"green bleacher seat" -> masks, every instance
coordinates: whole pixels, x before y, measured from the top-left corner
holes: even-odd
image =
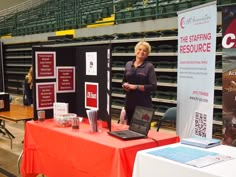
[[[142,20],[141,16],[142,18],[144,11],[143,13],[143,8],[136,7],[133,11],[133,15],[134,17],[133,21],[141,21]]]
[[[221,112],[214,112],[213,115],[213,119],[217,121],[222,121],[222,117],[223,113]]]
[[[159,61],[157,66],[155,67],[160,68],[171,68],[171,62],[167,61]]]
[[[120,12],[116,12],[115,15],[115,19],[117,24],[122,23],[124,23],[124,12],[122,11],[118,11]]]
[[[110,40],[114,39],[114,36],[112,35],[103,35],[101,36],[102,40]]]
[[[216,68],[217,69],[221,69],[222,67],[222,60],[220,59],[221,60],[217,60],[215,64]]]
[[[133,16],[134,18],[133,14],[133,10],[128,10],[124,11],[124,22],[127,23],[134,21],[133,20]]]
[[[113,67],[124,67],[125,66],[125,62],[123,61],[113,61],[112,64]]]
[[[156,16],[156,4],[152,5],[154,4],[150,5],[149,5],[143,8],[143,18],[141,19],[145,20],[149,20],[154,19],[156,18],[155,14]]]
[[[194,7],[202,4],[205,3],[205,0],[193,0],[195,1],[190,1],[190,7]]]
[[[171,68],[177,68],[177,61],[171,61],[170,64],[171,62],[170,66],[171,64]]]
[[[122,79],[123,77],[123,73],[115,72],[117,73],[113,73],[112,76],[112,78],[117,79]]]
[[[161,15],[165,18],[168,17],[170,17],[177,16],[177,12],[176,14],[177,10],[177,7],[175,3],[169,3],[169,4],[164,6],[164,11],[163,9],[164,13],[164,14]]]
[[[215,85],[217,86],[221,86],[222,84],[222,78],[220,77],[221,78],[216,78],[215,81]]]
[[[158,67],[159,63],[159,61],[151,61],[152,65],[153,63],[154,68]],[[153,47],[152,46],[152,48],[153,48]]]
[[[130,38],[143,38],[144,37],[144,33],[140,32],[133,32],[131,33],[130,34]]]
[[[185,1],[181,0],[183,1],[176,3],[176,10],[179,11],[184,10],[188,8],[189,8],[190,5],[190,1],[184,0]]]
[[[117,46],[113,48],[113,52],[115,53],[119,53],[119,52],[123,53],[127,52],[125,47],[121,46]]]
[[[112,88],[112,92],[115,93],[120,94],[124,94],[124,89],[123,88],[113,87]]]
[[[128,46],[127,48],[127,52],[130,53],[134,53],[134,46],[132,45],[133,46]]]
[[[130,36],[130,34],[126,33],[120,33],[116,34],[117,38],[120,39],[128,39]]]
[[[216,50],[217,52],[221,52],[222,50],[222,45],[220,41],[216,46]]]
[[[173,78],[171,76],[163,75],[159,75],[158,77],[157,75],[157,79],[159,82],[168,83],[172,83],[173,82]]]
[[[161,36],[165,37],[166,36],[178,36],[178,31],[175,29],[171,30],[162,30],[161,32]]]
[[[158,112],[162,112],[162,113],[166,112],[167,109],[171,107],[170,106],[162,105],[158,105],[156,109],[157,109]]]
[[[147,31],[149,32],[144,32],[145,37],[160,37],[161,36],[161,32],[159,31]]]
[[[170,92],[171,97],[172,95],[172,100],[177,100],[177,92]]]
[[[219,96],[215,96],[214,99],[214,103],[218,105],[221,105],[222,103],[222,96],[221,95]]]
[[[120,106],[124,106],[124,99],[118,98],[112,98],[112,104],[115,105]]]
[[[177,46],[169,45],[162,44],[162,45],[157,46],[157,51],[160,52],[176,52],[177,48]]]

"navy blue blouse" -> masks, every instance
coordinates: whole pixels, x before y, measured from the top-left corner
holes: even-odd
[[[156,90],[157,84],[157,80],[156,75],[153,64],[151,62],[145,61],[140,65],[136,69],[134,65],[135,59],[126,63],[124,75],[123,79],[123,83],[127,82],[130,84],[140,85],[144,85],[144,91],[136,90],[132,90],[126,93],[126,99],[125,104],[126,108],[130,109],[134,109],[137,105],[147,107],[152,107],[151,92]]]

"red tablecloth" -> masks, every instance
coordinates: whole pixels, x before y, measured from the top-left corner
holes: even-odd
[[[108,130],[104,129],[100,132],[91,133],[88,124],[80,124],[80,130],[74,130],[70,127],[66,128],[57,127],[53,121],[54,120],[47,120],[43,122],[33,121],[27,122],[25,129],[24,148],[24,152],[21,167],[21,173],[23,177],[31,176],[35,176],[40,173],[50,177],[131,177],[135,158],[137,151],[163,145],[179,142],[179,137],[175,135],[172,135],[160,132],[152,131],[149,132],[149,138],[125,141],[113,137],[107,134]],[[112,126],[112,129],[124,129],[124,126],[118,124]]]

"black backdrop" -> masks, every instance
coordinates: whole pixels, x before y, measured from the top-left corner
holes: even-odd
[[[99,84],[99,101],[98,118],[108,122],[108,126],[110,130],[111,124],[111,117],[110,113],[111,109],[110,107],[111,105],[110,101],[111,97],[110,92],[107,87],[108,83],[110,86],[110,75],[111,71],[110,64],[110,45],[99,45],[97,46],[89,46],[67,47],[33,47],[33,69],[35,66],[35,52],[41,51],[56,52],[56,66],[75,66],[76,68],[75,76],[76,88],[75,93],[57,93],[56,97],[57,102],[64,102],[69,103],[69,111],[77,114],[78,116],[87,117],[85,105],[85,82],[93,82]],[[85,58],[86,52],[97,52],[97,76],[87,76],[85,72],[86,72],[86,66]],[[36,92],[36,83],[51,82],[56,82],[56,79],[41,79],[36,80],[34,72],[34,93]],[[53,118],[53,109],[45,109],[46,118]],[[34,115],[36,121],[37,119],[37,111],[35,106]],[[34,106],[36,103],[36,98],[35,93],[34,96]],[[109,74],[109,81],[106,79]]]

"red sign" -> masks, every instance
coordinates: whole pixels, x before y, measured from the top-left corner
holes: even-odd
[[[55,78],[55,69],[56,63],[55,56],[55,52],[36,52],[36,79],[54,78]]]
[[[75,92],[75,67],[57,67],[57,91],[60,92]]]
[[[44,109],[52,109],[53,107],[53,103],[56,102],[56,96],[55,87],[55,83],[36,83],[36,90],[37,106],[37,110]]]
[[[99,109],[98,108],[98,83],[90,83],[86,82],[85,85],[85,108]]]

